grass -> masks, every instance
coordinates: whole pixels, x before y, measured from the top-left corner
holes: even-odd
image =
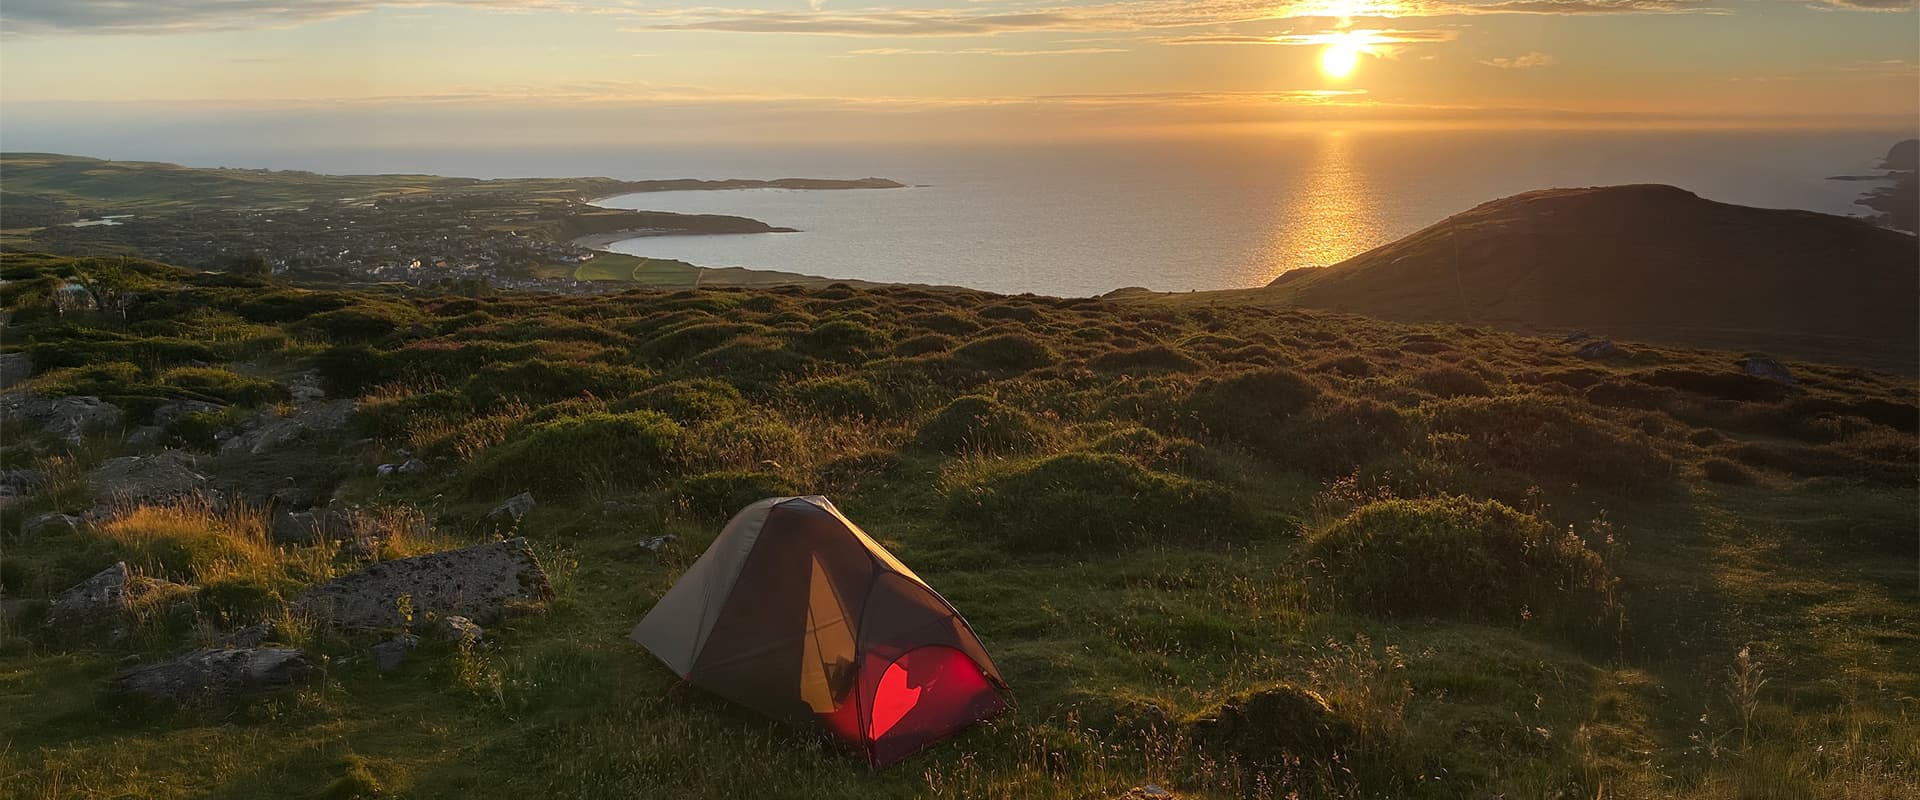
[[[1803,384],[1782,397],[1739,380],[1730,354],[1630,344],[1632,360],[1585,362],[1551,340],[1263,307],[1194,307],[845,286],[652,290],[593,298],[509,294],[478,298],[303,290],[130,262],[5,255],[0,300],[14,315],[6,346],[35,352],[34,389],[101,391],[138,417],[162,389],[218,395],[237,409],[196,423],[195,443],[274,403],[294,372],[318,367],[331,394],[361,400],[352,429],[262,455],[203,453],[211,478],[249,491],[239,505],[129,507],[75,534],[20,535],[28,516],[88,508],[87,469],[125,448],[111,431],[70,446],[9,424],[0,434],[8,466],[43,470],[48,486],[0,516],[0,576],[22,614],[0,626],[0,797],[626,796],[977,797],[1114,797],[1151,781],[1187,797],[1893,797],[1920,793],[1920,656],[1912,381],[1856,369],[1792,363]],[[874,773],[813,737],[688,688],[624,636],[748,497],[822,491],[967,615],[1015,692],[1016,709],[894,768]],[[313,630],[283,610],[307,585],[378,560],[487,540],[486,511],[525,488],[538,500],[515,532],[532,540],[558,594],[546,613],[502,620],[482,647],[430,642],[398,672],[379,673],[364,658],[376,638]],[[264,617],[326,664],[324,678],[300,690],[231,707],[136,717],[99,704],[99,685],[126,659],[151,660],[221,640],[229,628]],[[158,615],[125,643],[49,641],[30,616],[55,594],[118,559],[199,589],[180,616]],[[357,508],[367,544],[272,545],[262,502],[291,477],[322,499]],[[60,314],[46,302],[53,285],[75,277],[139,295],[130,314]],[[431,465],[419,476],[373,477],[404,450]],[[1591,612],[1605,612],[1604,636],[1569,634]],[[635,542],[677,536],[656,554]]]

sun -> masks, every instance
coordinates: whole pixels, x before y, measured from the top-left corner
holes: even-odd
[[[1349,77],[1357,66],[1362,47],[1356,43],[1348,41],[1338,41],[1325,46],[1320,57],[1320,69],[1329,77],[1339,79]]]
[[[1349,77],[1358,67],[1361,55],[1379,55],[1374,46],[1377,41],[1375,31],[1361,30],[1350,30],[1324,34],[1315,38],[1325,43],[1320,56],[1320,69],[1328,78],[1341,79]]]

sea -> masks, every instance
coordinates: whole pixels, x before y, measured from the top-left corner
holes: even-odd
[[[1871,172],[1889,147],[1913,131],[1420,131],[1326,130],[1272,135],[1033,144],[794,145],[567,149],[297,152],[220,157],[222,164],[342,172],[413,172],[480,177],[603,175],[620,178],[892,177],[908,189],[827,191],[753,190],[646,193],[603,199],[605,207],[741,215],[800,230],[796,233],[636,238],[611,245],[613,251],[714,267],[735,266],[875,281],[954,285],[1006,293],[1085,296],[1133,286],[1173,292],[1261,286],[1288,269],[1337,263],[1486,201],[1533,189],[1637,183],[1670,183],[1716,201],[1848,215],[1867,213],[1853,202],[1876,183],[1828,179]]]

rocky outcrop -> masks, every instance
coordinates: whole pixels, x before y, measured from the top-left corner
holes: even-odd
[[[284,415],[274,408],[263,409],[242,423],[239,428],[221,441],[220,452],[224,455],[242,453],[258,455],[270,452],[315,432],[333,432],[346,428],[357,405],[352,399],[311,403],[299,406],[293,413]]]
[[[296,603],[300,610],[339,627],[369,629],[402,627],[410,621],[401,613],[402,597],[415,618],[452,615],[482,620],[496,619],[512,607],[530,607],[552,598],[549,583],[524,537],[377,564],[314,587]]]
[[[48,398],[26,392],[7,394],[0,401],[0,418],[4,418],[6,424],[25,424],[38,429],[71,445],[78,445],[88,432],[119,425],[125,416],[119,408],[94,396],[67,396]]]
[[[123,561],[109,567],[53,598],[43,625],[50,637],[62,643],[116,643],[126,637],[139,605],[190,595],[191,588],[162,580],[134,575]]]
[[[0,389],[9,388],[29,378],[33,372],[33,364],[30,354],[23,352],[0,354]]]
[[[88,476],[97,503],[163,503],[206,494],[209,487],[208,478],[198,471],[197,458],[191,452],[180,450],[164,450],[148,456],[126,456],[105,461]]]
[[[1762,356],[1750,356],[1740,360],[1738,363],[1747,375],[1786,385],[1794,385],[1798,383],[1789,369],[1774,359]]]
[[[529,492],[523,492],[510,498],[494,508],[486,515],[486,519],[498,526],[506,526],[517,525],[523,517],[533,509],[536,504],[533,495]]]
[[[168,662],[132,667],[117,674],[110,680],[109,693],[120,698],[176,705],[190,705],[258,695],[295,687],[318,675],[317,665],[301,650],[285,648],[217,648],[200,650]]]

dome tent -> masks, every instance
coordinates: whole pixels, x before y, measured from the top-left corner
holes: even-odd
[[[776,718],[800,724],[816,724],[861,753],[875,767],[888,765],[1006,708],[1006,687],[981,644],[958,611],[822,496],[761,499],[735,515],[718,537],[633,630],[632,637],[692,684]]]

